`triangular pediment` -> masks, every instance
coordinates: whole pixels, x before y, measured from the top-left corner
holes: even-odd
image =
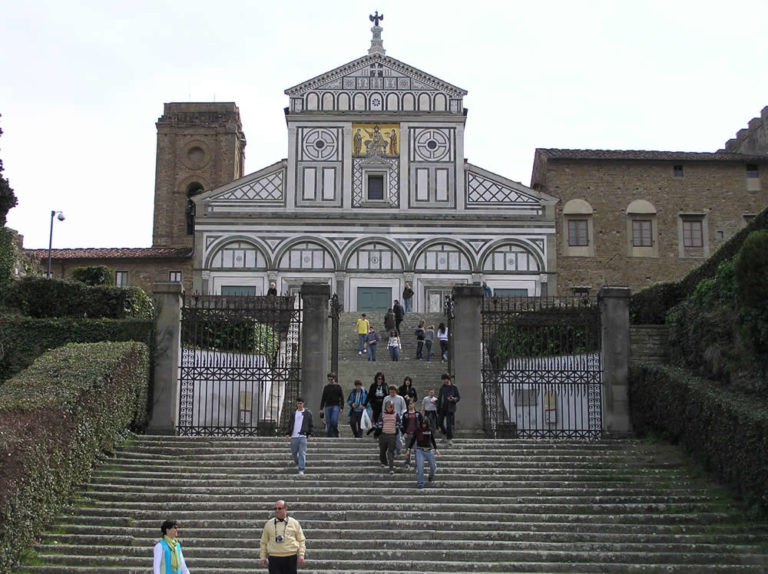
[[[209,208],[221,209],[230,206],[241,206],[251,204],[279,206],[284,205],[285,199],[285,185],[287,161],[282,160],[276,163],[238,179],[226,185],[209,191],[193,198],[198,205],[202,202]]]
[[[467,91],[393,58],[379,54],[371,54],[350,62],[295,86],[284,91],[290,97],[300,97],[310,91],[323,90],[335,91],[346,90],[353,92],[364,90],[393,91],[440,91],[453,98],[460,98],[466,95]]]
[[[554,205],[559,199],[528,187],[523,184],[467,163],[465,169],[466,200],[468,209],[491,208],[533,209],[538,211],[548,205]]]

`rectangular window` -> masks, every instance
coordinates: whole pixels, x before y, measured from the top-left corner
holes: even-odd
[[[585,219],[568,219],[568,246],[588,246],[588,221]]]
[[[169,271],[169,281],[172,282],[176,282],[181,283],[182,281],[182,272],[180,271]]]
[[[683,239],[684,247],[689,248],[699,248],[703,247],[703,224],[701,220],[685,220],[682,222],[683,228]]]
[[[757,164],[746,164],[746,177],[752,179],[759,178],[759,168]]]
[[[368,175],[367,199],[370,201],[380,201],[384,200],[384,175]]]
[[[304,168],[303,175],[303,200],[314,200],[316,195],[316,173],[314,168]]]
[[[681,178],[684,177],[683,165],[674,165],[673,168],[673,176],[677,178]]]
[[[632,220],[633,240],[633,247],[653,247],[652,234],[652,224],[651,220]]]
[[[124,271],[116,271],[115,276],[115,283],[117,287],[128,287],[128,272]]]

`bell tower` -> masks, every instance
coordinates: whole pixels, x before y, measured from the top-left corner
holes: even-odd
[[[194,234],[194,204],[189,198],[223,185],[243,176],[244,164],[244,149],[246,144],[238,108],[235,103],[205,103],[165,103],[163,115],[157,121],[157,140],[156,173],[153,230],[153,247],[192,247]]]

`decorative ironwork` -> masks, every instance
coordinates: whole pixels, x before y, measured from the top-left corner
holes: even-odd
[[[483,299],[482,315],[483,343],[483,416],[486,435],[497,438],[561,438],[596,440],[602,437],[602,373],[600,363],[600,329],[599,314],[596,299],[587,297],[557,298],[495,297]]]
[[[284,425],[292,405],[298,395],[300,380],[300,355],[301,299],[296,297],[199,296],[185,296],[181,319],[182,339],[178,434],[185,436],[240,436],[273,435]]]

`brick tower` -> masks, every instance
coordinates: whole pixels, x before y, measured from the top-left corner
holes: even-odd
[[[243,173],[245,141],[238,108],[234,102],[222,103],[165,103],[163,115],[157,121],[157,141],[156,174],[153,232],[153,247],[193,247],[194,209],[190,197],[226,184],[241,177]]]

